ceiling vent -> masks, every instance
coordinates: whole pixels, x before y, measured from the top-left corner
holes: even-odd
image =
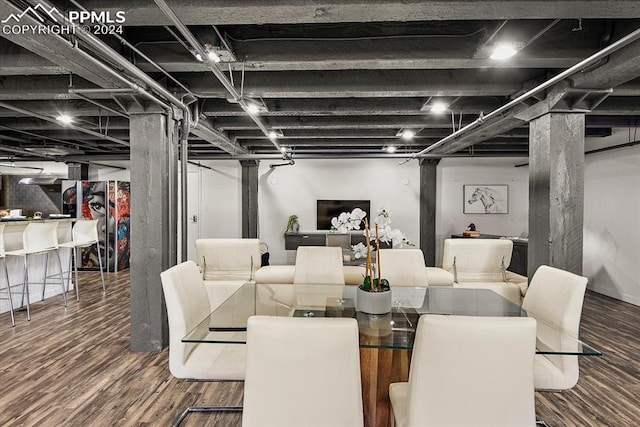
[[[44,146],[40,147],[27,147],[24,149],[32,153],[47,156],[60,156],[80,154],[84,154],[84,151],[68,147],[62,146]]]

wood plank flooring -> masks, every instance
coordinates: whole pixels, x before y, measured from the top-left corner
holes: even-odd
[[[70,292],[68,309],[64,309],[61,295],[33,305],[32,320],[28,322],[24,310],[17,313],[17,325],[12,329],[8,312],[0,316],[0,426],[169,426],[183,409],[191,405],[242,405],[242,383],[189,382],[173,378],[168,371],[168,350],[157,353],[136,353],[129,351],[129,271],[106,274],[107,291],[103,294],[98,273],[85,273],[80,276],[81,301],[77,303]],[[585,357],[580,359],[580,380],[575,389],[560,393],[537,393],[536,407],[538,416],[552,426],[640,426],[640,308],[593,293],[587,292],[582,320],[582,333],[584,339],[606,354],[602,357]],[[184,426],[240,426],[240,414],[191,414]]]

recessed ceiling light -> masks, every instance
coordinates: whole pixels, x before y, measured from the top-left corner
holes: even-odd
[[[401,135],[403,139],[408,140],[412,139],[415,135],[415,132],[411,130],[407,129],[408,130],[404,130]]]
[[[207,55],[209,59],[217,63],[221,61],[221,58],[212,50],[210,51],[208,51]]]
[[[269,134],[269,138],[271,139],[275,139],[279,136],[278,135],[275,131],[270,131]]]
[[[442,113],[446,111],[448,107],[448,105],[441,101],[436,101],[432,104],[430,112],[431,111],[433,113],[438,114]]]
[[[251,114],[256,114],[260,112],[260,109],[258,105],[254,103],[247,103],[247,112]]]
[[[390,145],[386,147],[385,150],[387,153],[395,153],[397,149],[397,147],[393,145]]]
[[[65,125],[71,124],[73,121],[73,117],[67,114],[61,114],[55,119],[57,120],[61,123]]]
[[[515,55],[517,51],[512,44],[508,43],[502,43],[495,46],[490,58],[496,60],[502,60],[507,59]]]

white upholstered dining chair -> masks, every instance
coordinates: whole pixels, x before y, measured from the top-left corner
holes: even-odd
[[[357,320],[344,318],[306,318],[254,316],[248,320],[247,339],[247,367],[244,391],[243,427],[263,427],[267,426],[290,427],[355,427],[363,425],[363,412]]]
[[[560,348],[564,350],[576,350],[577,343],[574,339],[564,340],[567,335],[575,338],[579,338],[579,327],[582,309],[587,282],[587,278],[553,267],[543,265],[538,268],[530,282],[529,287],[523,301],[522,307],[529,315],[538,321],[538,346],[540,350],[546,347]],[[538,354],[535,360],[535,389],[540,390],[551,390],[555,391],[568,389],[576,386],[579,376],[578,356],[563,356]]]
[[[297,249],[293,284],[328,284],[345,285],[345,279],[343,269],[343,262],[342,251],[340,247],[314,246],[301,246]]]
[[[390,384],[389,392],[395,425],[399,427],[458,426],[478,427],[489,426],[532,426],[536,425],[533,373],[535,351],[536,323],[534,319],[525,317],[490,317],[423,315],[418,322],[408,382]]]
[[[235,381],[243,381],[245,374],[246,346],[241,344],[183,343],[182,338],[210,314],[210,306],[208,297],[199,268],[193,261],[186,261],[161,273],[162,286],[166,303],[169,327],[169,367],[171,374],[177,378],[214,381],[218,380]],[[174,425],[179,425],[190,412],[227,412],[231,410],[241,411],[241,407],[189,407],[178,419]]]
[[[428,285],[426,269],[423,252],[419,249],[380,249],[380,263],[382,268],[381,275],[388,280],[391,286],[424,287]]]

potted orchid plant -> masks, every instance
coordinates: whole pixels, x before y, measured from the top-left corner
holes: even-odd
[[[365,244],[361,243],[352,246],[355,258],[365,258],[365,273],[363,281],[358,290],[358,310],[372,314],[381,314],[389,312],[391,308],[391,297],[389,280],[383,278],[381,274],[380,249],[380,242],[389,243],[396,247],[411,244],[400,230],[391,228],[390,210],[378,209],[373,225],[374,233],[372,237],[366,213],[357,207],[351,212],[343,212],[337,217],[332,218],[332,228],[340,232],[346,232],[360,229],[360,225],[364,222]],[[376,262],[373,263],[375,249]]]

